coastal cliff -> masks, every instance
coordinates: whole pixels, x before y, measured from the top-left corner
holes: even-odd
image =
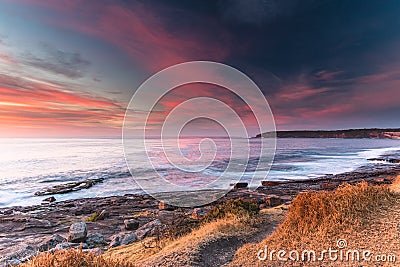
[[[370,138],[393,139],[400,139],[400,128],[386,129],[382,129],[375,128],[371,129],[358,129],[336,130],[308,130],[286,131],[268,132],[256,135],[255,138],[259,138],[264,137],[264,138],[273,137],[275,133],[277,138]]]

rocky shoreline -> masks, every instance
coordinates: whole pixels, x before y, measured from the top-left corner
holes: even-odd
[[[225,196],[217,201],[205,206],[196,208],[175,208],[146,195],[130,195],[107,197],[77,199],[25,207],[12,207],[0,209],[0,267],[16,265],[27,260],[34,255],[43,251],[81,247],[85,251],[98,254],[117,246],[138,242],[149,236],[158,236],[176,226],[189,227],[200,221],[203,216],[215,206],[224,203],[230,199],[239,198],[251,199],[260,205],[260,208],[276,206],[284,203],[288,204],[298,193],[309,190],[333,190],[343,182],[354,183],[364,180],[372,184],[390,184],[392,177],[400,173],[400,165],[388,162],[393,162],[399,158],[382,157],[382,164],[360,168],[353,172],[336,175],[328,175],[312,180],[276,182],[265,181],[261,187],[254,191],[247,190],[246,184],[239,184]]]

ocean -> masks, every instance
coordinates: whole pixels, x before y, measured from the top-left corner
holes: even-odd
[[[41,203],[45,196],[35,196],[34,193],[45,188],[64,183],[96,178],[104,178],[104,181],[95,185],[91,188],[69,193],[54,195],[58,201],[81,198],[144,193],[135,180],[152,180],[156,174],[148,165],[148,158],[144,157],[139,145],[130,147],[128,153],[132,176],[129,171],[124,155],[124,149],[121,139],[16,139],[0,139],[0,207],[33,205]],[[259,174],[263,180],[283,180],[308,179],[330,174],[338,174],[352,171],[363,166],[385,163],[366,160],[388,153],[400,150],[400,140],[380,139],[278,139],[275,158],[269,173],[267,169]],[[235,160],[235,155],[231,155],[230,143],[229,139],[218,138],[213,140],[218,152],[210,165],[200,171],[186,173],[179,171],[162,157],[156,156],[161,153],[160,147],[156,140],[147,140],[150,150],[149,155],[158,163],[156,167],[164,178],[169,180],[178,185],[182,183],[195,186],[214,181],[224,171],[230,159]],[[199,138],[184,138],[180,144],[180,153],[189,159],[195,160],[200,156],[199,147]],[[252,176],[259,160],[258,156],[250,155],[244,174],[241,178],[244,182]],[[246,146],[249,140],[251,147],[257,147],[260,143],[260,139],[241,139],[235,145]],[[155,190],[163,191],[163,186],[155,184]],[[161,149],[168,151],[168,141]]]

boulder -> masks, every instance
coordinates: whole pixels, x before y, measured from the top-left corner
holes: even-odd
[[[239,182],[235,184],[234,183],[234,187],[235,189],[246,188],[248,187],[248,183],[246,182]]]
[[[135,219],[126,219],[128,220],[124,220],[125,229],[128,230],[137,230],[139,227],[139,222]]]
[[[87,237],[87,226],[85,222],[78,222],[80,223],[75,223],[70,226],[69,231],[68,238],[68,242],[77,243],[85,242]]]
[[[122,235],[118,234],[119,235],[115,235],[111,237],[111,241],[109,245],[109,248],[113,248],[121,245],[122,237]]]
[[[51,203],[56,201],[56,198],[53,196],[46,198],[41,201],[46,202],[47,202]]]
[[[71,249],[71,247],[70,243],[66,242],[62,242],[64,243],[57,244],[54,249],[54,251],[60,250]]]
[[[135,231],[136,237],[137,235],[138,240],[141,240],[145,238],[151,230],[152,231],[155,227],[159,226],[163,225],[162,224],[160,220],[156,219],[142,226]]]
[[[49,250],[56,247],[56,245],[67,241],[67,239],[57,234],[54,234],[54,235],[45,239],[42,243],[38,245],[38,250],[41,252]]]
[[[178,215],[177,215],[175,211],[160,210],[158,213],[158,218],[162,223],[167,224],[171,224],[176,220]]]
[[[131,233],[129,234],[128,234],[124,236],[123,237],[120,244],[123,245],[127,245],[132,243],[138,241],[138,239],[136,235],[137,234]]]
[[[106,244],[105,239],[103,235],[99,233],[94,233],[89,235],[88,235],[86,239],[86,242],[89,248],[94,248],[100,246],[98,245],[102,245]]]
[[[79,243],[63,242],[64,243],[57,244],[55,248],[49,251],[55,252],[53,251],[61,250],[65,250],[73,248],[77,248],[88,249],[88,244],[84,243]]]

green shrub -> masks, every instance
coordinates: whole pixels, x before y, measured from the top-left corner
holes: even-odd
[[[95,222],[100,214],[101,213],[96,212],[90,215],[92,216],[89,217],[87,221],[90,222]]]
[[[250,217],[255,215],[259,213],[259,206],[256,202],[252,200],[248,200],[241,198],[232,199],[223,204],[216,206],[205,216],[204,221],[208,222],[216,219],[220,219],[230,215],[236,216],[240,218],[245,217]]]

